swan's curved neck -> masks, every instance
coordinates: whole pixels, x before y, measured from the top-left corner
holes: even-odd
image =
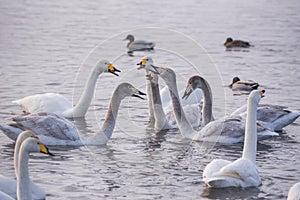
[[[209,84],[205,81],[203,82],[205,82],[200,89],[202,89],[203,93],[203,101],[202,118],[202,125],[204,126],[208,124],[209,122],[213,120],[212,109],[212,97],[211,90]]]
[[[251,160],[254,164],[256,161],[257,139],[257,126],[256,122],[257,116],[257,103],[254,102],[249,99],[248,101],[247,110],[246,126],[245,135],[244,146],[243,153],[242,157]]]
[[[146,86],[147,96],[148,108],[149,114],[149,118],[150,126],[152,123],[153,125],[155,121],[153,108],[152,97],[151,81],[147,79],[146,80]],[[149,75],[150,73],[150,72],[147,68],[146,70],[146,74]]]
[[[109,108],[107,112],[105,120],[102,126],[101,131],[96,134],[96,138],[97,136],[101,136],[102,138],[103,134],[104,134],[107,141],[111,138],[115,125],[117,116],[118,114],[119,107],[122,99],[119,94],[118,90],[114,92],[110,102]]]
[[[28,167],[29,153],[23,145],[20,149],[19,155],[19,159],[18,163],[19,169],[17,177],[17,194],[18,200],[30,200],[32,199],[32,195],[30,186],[29,182],[30,180],[29,176]]]
[[[18,170],[19,172],[18,168],[19,152],[20,147],[21,143],[21,141],[17,139],[16,144],[15,142],[14,155],[14,164],[15,174],[17,178],[18,176]]]
[[[176,79],[175,78],[175,82],[169,83],[167,83],[169,90],[171,98],[173,110],[175,117],[177,123],[181,133],[184,137],[192,139],[197,133],[192,127],[189,123],[182,108],[179,98],[178,90],[177,87],[176,83]]]
[[[101,73],[97,73],[96,70],[99,70],[95,67],[91,72],[88,79],[86,83],[82,94],[79,100],[75,106],[70,110],[65,112],[65,115],[67,115],[67,117],[83,117],[87,111],[91,103],[94,93],[97,80],[99,76],[102,72]]]
[[[152,98],[153,112],[155,120],[155,129],[159,130],[168,129],[170,128],[167,120],[163,109],[162,106],[161,98],[159,88],[159,86],[157,82],[151,82],[151,87],[152,95],[151,100]],[[153,75],[156,76],[158,75]]]

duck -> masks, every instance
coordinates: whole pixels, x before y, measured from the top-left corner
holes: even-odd
[[[81,139],[75,125],[67,119],[60,115],[53,113],[40,113],[14,117],[13,122],[7,125],[1,125],[0,128],[6,136],[7,136],[14,141],[23,130],[30,130],[36,133],[42,143],[49,146],[52,145],[75,146],[92,145],[92,146],[99,145],[105,145],[111,137],[114,129],[118,113],[119,108],[122,100],[126,97],[132,96],[137,98],[144,99],[141,95],[147,95],[128,83],[120,83],[116,88],[113,93],[105,119],[101,129],[95,135],[85,138]]]
[[[28,114],[44,112],[49,113],[53,113],[62,115],[64,117],[71,118],[84,117],[92,100],[95,88],[97,82],[97,78],[104,72],[108,72],[118,76],[117,72],[121,72],[106,60],[100,60],[91,71],[86,83],[84,90],[79,100],[74,107],[71,102],[64,96],[58,93],[51,93],[37,94],[29,96],[13,101],[15,103],[21,106],[24,112]]]
[[[228,37],[225,42],[224,45],[225,46],[227,47],[225,48],[232,48],[236,47],[247,48],[251,46],[249,42],[244,41],[240,40],[234,40],[230,37]]]
[[[19,172],[18,166],[19,154],[20,148],[23,142],[24,141],[28,138],[34,138],[38,140],[40,139],[35,135],[35,133],[29,130],[26,130],[21,133],[18,137],[15,144],[14,153],[14,164],[15,174],[17,178],[18,174],[18,170]],[[17,181],[13,179],[10,179],[6,177],[0,176],[0,191],[1,191],[6,194],[10,197],[13,197],[15,200],[17,197]],[[30,180],[29,180],[31,187],[33,199],[45,199],[46,195],[44,190],[40,187]],[[53,154],[49,152],[50,155],[54,155]]]
[[[250,80],[240,80],[240,78],[239,77],[235,77],[232,79],[232,83],[228,86],[234,91],[250,91],[258,89],[259,85],[258,83]]]
[[[288,193],[288,195],[287,200],[299,200],[300,198],[300,182],[296,183],[290,188],[290,189]]]
[[[154,124],[155,129],[160,129],[161,126],[162,130],[172,128],[177,128],[176,121],[174,117],[172,108],[172,104],[170,99],[169,90],[166,90],[167,86],[160,90],[158,84],[158,78],[157,74],[159,74],[156,69],[153,59],[149,56],[144,56],[141,60],[137,65],[139,65],[138,70],[145,69],[146,73],[146,85],[148,105],[149,120],[149,124],[152,125]],[[196,89],[190,96],[192,98],[186,99],[181,99],[182,106],[184,107],[185,112],[192,113],[188,116],[192,116],[189,119],[193,127],[198,127],[201,120],[201,115],[199,115],[201,110],[202,100],[202,93],[200,89]],[[154,97],[159,102],[155,102],[156,104],[156,111],[161,112],[160,116],[166,116],[169,125],[165,125],[165,127],[159,125],[156,123],[162,123],[155,120],[154,113],[153,102]],[[156,96],[152,94],[152,87],[158,92]],[[180,94],[184,94],[184,87],[180,92]],[[159,111],[160,107],[164,110],[163,111]],[[149,77],[153,77],[150,80]],[[165,121],[162,118],[161,121]]]
[[[134,36],[130,34],[129,34],[123,41],[129,40],[129,43],[127,45],[128,50],[127,54],[132,56],[134,51],[150,51],[154,49],[155,44],[154,42],[150,42],[142,40],[135,40]]]
[[[6,185],[6,188],[14,189],[14,191],[10,193],[12,194],[7,193],[2,190],[0,196],[2,195],[4,198],[11,199],[28,200],[37,199],[41,199],[34,195],[33,191],[36,191],[36,188],[33,187],[37,186],[31,182],[29,176],[28,168],[29,154],[35,152],[39,153],[38,152],[50,155],[53,155],[44,144],[41,143],[39,139],[32,137],[27,137],[22,143],[20,147],[19,152],[14,152],[19,154],[18,155],[18,168],[15,170],[19,173],[17,173],[17,181],[11,180],[7,181],[5,187]],[[44,197],[42,199],[45,199],[45,195]],[[15,198],[15,194],[17,194],[16,196]]]
[[[293,123],[300,115],[300,111],[293,110],[289,110],[287,106],[272,104],[259,104],[257,110],[257,120],[261,122],[261,125],[270,130],[275,131],[282,131],[284,127],[285,127]],[[233,112],[232,111],[231,116],[239,116],[245,119],[247,114],[246,107],[245,105],[237,109]]]
[[[203,180],[205,184],[209,187],[215,188],[236,187],[246,188],[247,187],[257,187],[261,184],[261,180],[256,164],[257,139],[256,116],[256,110],[260,100],[264,94],[264,90],[253,90],[248,97],[247,110],[248,113],[246,121],[246,126],[243,151],[242,157],[234,161],[233,162],[221,159],[215,159],[208,164],[205,168],[203,172]]]
[[[212,114],[212,96],[208,82],[203,78],[197,75],[193,76],[188,80],[188,84],[185,92],[182,98],[187,98],[192,92],[194,88],[201,88],[203,91],[203,102],[201,122],[201,127],[199,127],[199,130],[194,130],[188,121],[186,116],[182,108],[179,98],[176,82],[176,75],[174,71],[169,68],[165,68],[157,67],[158,72],[159,70],[159,75],[166,83],[169,88],[172,102],[173,106],[173,110],[178,127],[183,137],[193,140],[197,141],[216,142],[224,144],[232,144],[242,142],[244,141],[245,129],[245,124],[244,120],[240,117],[229,117],[231,118],[224,117],[214,121]],[[274,136],[278,136],[278,133],[273,132],[261,126],[257,125],[259,127],[258,131],[259,139],[266,139]]]

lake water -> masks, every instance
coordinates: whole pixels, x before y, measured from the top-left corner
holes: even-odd
[[[122,70],[119,78],[109,74],[102,74],[98,81],[95,97],[85,119],[76,121],[77,126],[83,135],[95,133],[102,124],[112,91],[121,82],[129,82],[144,91],[144,72],[136,70],[136,65],[145,54],[140,52],[131,57],[126,55],[126,42],[121,40],[129,33],[135,34],[136,38],[155,41],[157,50],[149,53],[154,59],[156,65],[171,67],[176,71],[179,83],[184,84],[190,75],[200,74],[207,78],[213,89],[214,101],[214,115],[218,117],[231,112],[246,102],[247,95],[236,95],[226,87],[234,76],[257,81],[266,89],[266,96],[261,102],[288,106],[291,110],[300,110],[300,45],[300,2],[296,0],[282,1],[278,0],[253,2],[232,0],[226,1],[190,1],[183,3],[171,1],[129,1],[122,3],[116,0],[91,2],[73,1],[15,1],[1,0],[0,5],[0,95],[0,123],[4,124],[14,116],[21,114],[21,109],[10,101],[32,94],[48,92],[59,92],[75,102],[81,93],[82,87],[90,69],[98,59],[108,59],[118,68]],[[234,160],[241,156],[243,144],[226,146],[222,145],[209,146],[207,151],[206,144],[185,140],[176,129],[157,136],[147,125],[147,102],[139,99],[128,98],[122,102],[117,126],[110,141],[104,146],[74,148],[54,147],[50,148],[57,156],[51,157],[35,154],[30,161],[30,175],[33,181],[46,190],[48,199],[215,199],[285,199],[289,188],[295,183],[300,181],[300,169],[299,143],[300,119],[284,129],[284,136],[260,142],[258,146],[257,163],[263,186],[247,189],[206,190],[202,178],[203,168],[214,158]],[[0,173],[13,178],[13,142],[0,133]],[[250,41],[255,47],[241,51],[226,51],[223,44],[228,36]]]

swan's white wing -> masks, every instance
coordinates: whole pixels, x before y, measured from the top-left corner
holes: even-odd
[[[206,178],[210,178],[214,176],[216,172],[217,174],[221,169],[222,168],[227,165],[231,163],[231,162],[226,160],[220,159],[215,159],[209,163],[205,168],[203,172],[203,179],[205,180]]]
[[[300,182],[299,182],[295,184],[290,188],[290,189],[288,193],[288,197],[287,200],[299,200],[300,198]]]
[[[80,140],[77,130],[73,123],[61,116],[54,114],[50,113],[48,114],[44,113],[41,113],[37,114],[33,114],[24,116],[20,116],[13,118],[14,123],[15,122],[20,126],[21,126],[23,130],[27,130],[25,129],[31,130],[36,133],[39,137],[41,136],[45,136],[49,138],[53,138],[61,140],[71,140],[73,141]]]
[[[272,130],[280,130],[286,126],[292,123],[300,116],[300,112],[298,111],[293,111],[287,110],[287,107],[278,105],[265,104],[261,104],[258,106],[257,113],[257,120],[260,121],[264,122],[263,126]],[[246,108],[247,110],[246,105],[244,105],[232,113],[231,116],[238,115],[245,119],[247,115]]]
[[[221,168],[219,172],[214,173],[210,178],[206,178],[205,181],[209,186],[214,187],[245,187],[258,186],[261,184],[261,180],[257,169],[254,163],[247,159],[246,159],[241,158],[227,165],[226,165],[222,168]]]
[[[202,115],[201,114],[202,109],[202,105],[197,104],[193,104],[191,105],[187,105],[183,107],[184,112],[187,119],[191,125],[191,126],[195,128],[200,126],[201,124]],[[169,111],[171,112],[166,113],[166,119],[167,119],[169,124],[170,124],[172,128],[178,128],[178,127],[173,111]]]
[[[72,108],[72,106],[71,102],[61,95],[56,93],[47,93],[43,94],[38,94],[30,96],[25,97],[21,99],[12,102],[16,103],[21,106],[24,111],[28,113],[38,113],[40,112],[55,113],[59,114],[68,109]]]
[[[188,99],[183,99],[181,98],[183,95],[185,91],[185,85],[178,83],[179,87],[182,88],[184,88],[179,91],[179,96],[182,108],[183,107],[187,105],[198,104],[196,105],[202,104],[202,93],[201,89],[198,88],[192,92]],[[170,97],[169,90],[167,86],[166,86],[160,90],[161,99],[163,108],[165,113],[168,113],[172,111],[172,103]],[[181,86],[183,87],[180,87]]]
[[[241,117],[237,116],[235,117],[224,117],[226,118],[216,120],[211,122],[201,129],[195,137],[194,140],[213,142],[216,142],[226,144],[232,144],[242,142],[244,141],[245,129],[245,120]],[[257,128],[258,140],[263,140],[274,136],[278,136],[278,133],[273,132],[258,124]]]

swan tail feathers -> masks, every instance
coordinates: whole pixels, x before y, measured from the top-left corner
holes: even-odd
[[[300,116],[300,112],[298,111],[290,111],[290,113],[284,116],[279,119],[278,119],[273,122],[272,123],[273,128],[275,131],[279,131],[283,129],[285,127],[292,123]]]

